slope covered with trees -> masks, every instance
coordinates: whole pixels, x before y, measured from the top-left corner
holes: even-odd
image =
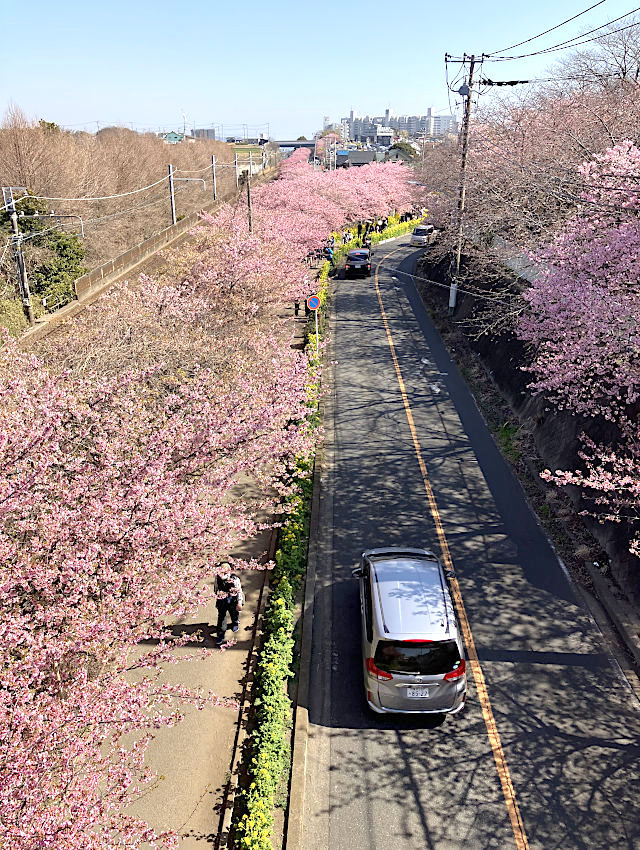
[[[301,259],[335,228],[350,220],[404,209],[413,203],[402,165],[373,165],[347,173],[313,171],[300,152],[283,165],[280,179],[254,191],[254,232],[249,234],[245,206],[227,207],[203,221],[197,244],[177,256],[163,280],[143,279],[136,288],[120,287],[83,312],[64,333],[39,343],[36,353],[22,353],[12,341],[3,340],[0,374],[0,545],[4,567],[0,591],[0,742],[0,845],[17,850],[78,850],[176,846],[176,836],[158,835],[147,825],[125,815],[126,807],[152,780],[143,760],[146,743],[156,727],[177,723],[185,699],[201,708],[232,703],[226,697],[159,683],[160,666],[173,661],[172,647],[179,643],[166,626],[195,609],[212,593],[211,579],[234,540],[256,532],[256,506],[237,498],[236,484],[248,476],[262,487],[261,507],[279,511],[291,490],[294,461],[312,451],[313,435],[306,422],[309,363],[304,353],[291,348],[290,302],[312,291]],[[258,567],[253,563],[236,563],[237,569]],[[141,655],[142,640],[152,642]]]
[[[513,357],[515,338],[526,344],[519,349],[520,366],[530,377],[528,392],[543,397],[544,405],[558,412],[560,422],[574,421],[578,451],[565,453],[565,468],[546,470],[545,477],[559,485],[573,484],[580,509],[606,523],[614,523],[626,536],[626,555],[612,543],[609,554],[626,564],[623,574],[630,590],[640,594],[640,578],[634,556],[638,555],[640,532],[637,498],[640,487],[639,389],[638,352],[640,228],[638,224],[640,172],[640,25],[618,33],[605,33],[588,52],[576,54],[554,71],[558,81],[527,89],[524,94],[496,100],[480,111],[471,135],[462,289],[466,290],[463,312],[470,334],[494,336],[493,364],[498,363],[500,346]],[[444,148],[428,153],[424,180],[435,188],[433,211],[445,228],[440,260],[454,250],[455,234],[450,224],[458,179],[455,157]],[[534,274],[506,283],[505,265],[526,252]]]

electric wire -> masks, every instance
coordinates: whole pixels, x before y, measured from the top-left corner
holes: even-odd
[[[603,4],[606,0],[599,0],[599,1],[573,16],[550,28],[538,34],[520,42],[498,50],[492,51],[486,54],[484,54],[488,57],[498,53],[504,53],[515,48],[531,42],[575,20],[595,8]]]
[[[128,196],[142,192],[154,187],[168,180],[170,175],[168,175],[147,186],[127,192],[109,195],[110,196],[97,196],[77,198],[54,197],[35,195],[25,195],[20,198],[14,200],[13,205],[14,205],[25,199],[53,201],[68,202],[84,202],[109,200]],[[13,204],[9,203],[0,208],[0,212],[9,208]]]
[[[166,176],[146,186],[126,192],[104,196],[91,196],[78,198],[54,197],[28,194],[14,200],[13,205],[27,199],[36,200],[64,202],[85,202],[110,200],[133,195],[145,191],[163,183],[169,179],[169,175]],[[216,170],[219,168],[236,168],[235,164],[231,163],[216,163]],[[11,207],[12,203],[8,203],[0,207],[0,212],[5,211]],[[186,172],[189,170],[181,169],[176,169],[174,175],[180,172]],[[210,164],[204,168],[198,170],[205,170],[206,167],[211,168]]]
[[[603,37],[603,35],[611,35],[639,26],[638,22],[634,22],[623,27],[604,33],[601,32],[591,38],[584,38],[584,36],[591,35],[631,15],[640,11],[640,6],[624,14],[593,29],[558,44],[531,53],[514,56],[496,56],[495,54],[487,58],[487,61],[508,61],[542,55],[579,46],[596,40]]]
[[[487,88],[497,86],[512,86],[526,84],[531,84],[555,82],[585,82],[590,83],[595,82],[599,82],[605,79],[617,79],[621,80],[626,79],[617,72],[609,74],[598,74],[591,72],[594,75],[590,77],[586,74],[574,76],[563,76],[543,78],[533,78],[526,80],[500,81],[495,81],[485,78],[479,82]]]
[[[419,280],[439,288],[450,290],[450,284],[447,284],[404,271],[398,268],[390,266],[383,261],[379,265],[387,271],[413,280]],[[509,303],[496,296],[487,295],[478,291],[469,290],[458,286],[457,293],[462,294],[504,306],[509,306]]]

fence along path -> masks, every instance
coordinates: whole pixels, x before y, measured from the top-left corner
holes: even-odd
[[[201,212],[215,212],[223,202],[235,200],[239,192],[235,188],[215,201],[206,205],[199,211],[189,214],[175,224],[167,227],[115,258],[101,265],[74,281],[74,289],[76,300],[38,319],[35,325],[23,333],[20,338],[20,344],[24,347],[50,333],[63,322],[74,316],[106,292],[123,277],[159,251],[169,246],[187,233],[199,223]],[[256,183],[272,179],[278,171],[274,168],[262,172]]]

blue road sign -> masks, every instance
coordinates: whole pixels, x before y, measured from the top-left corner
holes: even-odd
[[[320,305],[320,300],[318,296],[314,295],[307,298],[307,305],[310,310],[314,311],[318,309]]]

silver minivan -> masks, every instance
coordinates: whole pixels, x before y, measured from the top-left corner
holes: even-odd
[[[426,225],[421,225],[415,228],[412,233],[410,239],[410,245],[413,246],[423,247],[429,245],[434,231],[433,225],[428,224]]]
[[[362,628],[363,671],[366,700],[370,709],[378,713],[456,713],[464,707],[467,689],[464,650],[443,568],[435,555],[426,549],[389,547],[368,550],[363,553],[360,567],[351,572],[359,579]]]

